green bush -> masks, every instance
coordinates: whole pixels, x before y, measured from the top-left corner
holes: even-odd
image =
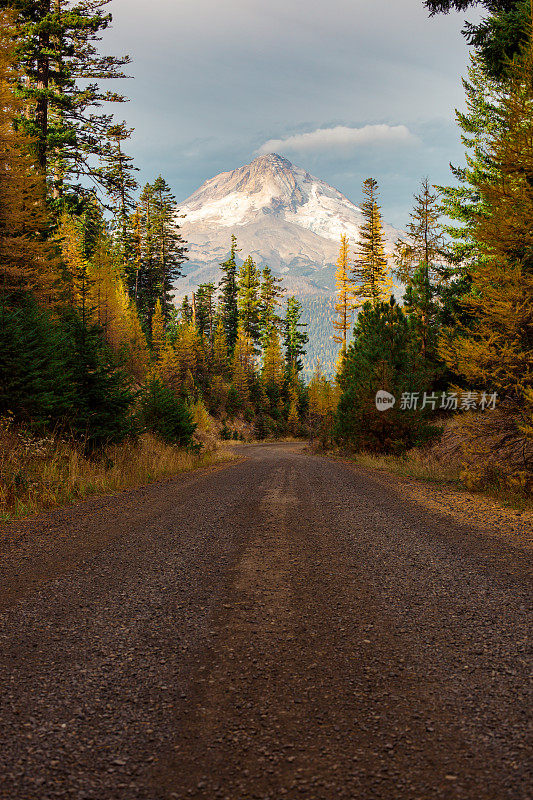
[[[439,429],[430,424],[426,413],[419,410],[400,410],[400,399],[403,392],[425,392],[431,384],[431,366],[425,362],[420,350],[419,341],[414,324],[392,299],[390,303],[365,304],[356,321],[353,341],[349,346],[339,381],[342,391],[335,419],[334,436],[341,444],[356,450],[384,453],[402,453],[414,446],[423,444],[439,433]],[[395,407],[381,412],[376,408],[375,399],[378,390],[385,390],[396,397]]]
[[[67,334],[69,342],[69,356],[68,373],[75,396],[74,406],[69,416],[69,429],[76,438],[84,441],[86,450],[90,452],[100,449],[109,444],[119,444],[129,437],[138,433],[138,426],[132,411],[135,395],[130,386],[128,377],[118,364],[113,353],[103,338],[100,326],[85,324],[78,315],[72,314],[63,322],[63,329]]]
[[[168,444],[173,444],[185,447],[191,446],[193,434],[197,426],[193,423],[191,411],[183,400],[177,397],[168,387],[163,384],[159,378],[153,378],[144,389],[141,400],[142,418],[144,425],[148,431],[152,432]]]
[[[110,443],[119,443],[136,431],[132,408],[135,397],[124,374],[106,343],[98,326],[85,324],[76,312],[70,312],[59,319],[42,309],[29,297],[21,296],[0,304],[0,414],[10,411],[16,421],[33,430],[56,429],[84,442],[87,451],[92,452]]]
[[[36,429],[49,428],[64,424],[75,403],[75,391],[68,374],[69,350],[68,338],[57,322],[47,312],[40,309],[30,297],[22,297],[15,303],[8,304],[0,301],[0,414],[11,413],[17,422]]]

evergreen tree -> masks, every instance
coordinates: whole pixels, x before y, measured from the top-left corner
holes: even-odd
[[[33,297],[28,294],[19,296],[17,305],[7,304],[5,295],[0,293],[0,414],[12,413],[16,421],[34,429],[53,428],[64,425],[75,404],[75,392],[69,376],[69,344],[68,339],[58,322],[48,310],[38,307]]]
[[[148,430],[154,433],[166,443],[183,447],[187,447],[191,444],[196,425],[192,420],[192,414],[185,402],[177,397],[170,388],[166,386],[159,377],[153,377],[145,388],[142,397],[142,416],[144,424]]]
[[[181,236],[177,222],[176,201],[168,185],[160,175],[153,184],[153,222],[154,244],[157,256],[157,269],[163,315],[168,320],[172,306],[172,295],[173,285],[176,279],[181,276],[181,267],[186,259],[186,244]]]
[[[385,253],[385,243],[380,208],[377,203],[377,194],[378,186],[376,181],[371,178],[365,181],[363,185],[363,192],[365,199],[361,207],[364,221],[360,230],[360,239],[355,252],[355,258],[352,272],[353,280],[356,285],[355,296],[358,305],[363,305],[365,301],[369,300],[374,303],[384,300],[389,297],[392,291],[392,282],[388,275],[387,257]]]
[[[135,258],[134,235],[131,215],[135,208],[134,193],[139,186],[133,175],[135,168],[132,163],[133,159],[124,152],[123,142],[129,140],[133,130],[126,128],[126,122],[111,126],[107,133],[109,144],[103,157],[105,185],[110,199],[113,213],[113,224],[115,235],[115,246],[122,265],[123,277],[127,280],[129,285],[134,283],[135,267]]]
[[[24,75],[18,86],[28,112],[20,115],[19,124],[35,140],[37,161],[42,173],[48,176],[57,197],[63,195],[65,184],[72,183],[72,189],[79,196],[85,191],[79,178],[88,176],[97,181],[102,181],[102,170],[99,160],[105,149],[104,143],[107,131],[113,123],[110,114],[94,112],[104,103],[125,101],[118,92],[102,90],[97,81],[124,77],[122,67],[130,61],[128,57],[105,56],[98,53],[96,44],[111,21],[111,15],[104,12],[110,0],[0,0],[0,9],[13,8],[18,14],[20,29],[18,56]]]
[[[456,271],[449,274],[458,278],[467,274],[469,265],[476,250],[473,228],[476,219],[484,210],[478,187],[484,181],[498,179],[497,171],[489,150],[490,139],[501,127],[501,110],[498,96],[499,84],[487,76],[478,57],[473,56],[468,71],[468,79],[463,80],[466,108],[465,112],[456,111],[456,119],[462,132],[461,140],[466,149],[466,167],[451,166],[452,173],[457,183],[449,187],[437,186],[442,196],[442,212],[453,222],[444,229],[452,241],[450,256],[452,261],[457,267]]]
[[[135,286],[130,278],[130,288],[133,292],[143,320],[148,324],[154,311],[156,300],[160,299],[164,318],[169,321],[172,311],[172,293],[174,281],[181,275],[181,266],[186,258],[185,254],[186,246],[181,236],[176,222],[177,214],[175,207],[175,200],[166,182],[160,177],[152,184],[146,184],[141,194],[139,206],[132,222],[135,258],[131,276],[135,275]]]
[[[221,291],[220,307],[221,315],[229,353],[233,355],[233,350],[237,339],[239,319],[238,304],[237,269],[236,258],[238,250],[236,236],[232,234],[230,254],[227,260],[221,264],[223,275],[218,286]]]
[[[239,272],[238,278],[237,301],[240,319],[243,325],[245,333],[255,345],[260,340],[260,300],[259,296],[260,278],[257,268],[251,256],[249,256],[243,263]]]
[[[438,309],[436,301],[437,285],[443,272],[444,250],[444,242],[442,228],[440,224],[440,208],[438,195],[432,192],[428,179],[423,180],[420,193],[415,195],[415,205],[411,215],[411,220],[407,227],[407,237],[397,241],[394,255],[399,279],[407,285],[406,295],[404,302],[406,309],[418,319],[423,355],[432,358],[435,354],[435,349]]]
[[[281,288],[282,280],[273,275],[270,267],[266,266],[262,271],[259,295],[259,328],[261,340],[263,344],[269,340],[273,329],[281,324],[281,320],[276,311],[283,293]]]
[[[401,408],[401,398],[404,393],[415,393],[418,398],[429,388],[429,378],[424,360],[421,356],[417,336],[412,323],[392,298],[390,302],[366,303],[358,316],[354,331],[354,339],[348,348],[339,380],[341,391],[335,424],[336,435],[342,444],[355,449],[379,452],[401,452],[428,439],[432,433],[420,408]],[[376,408],[375,397],[380,389],[395,395],[395,407],[384,412]]]
[[[472,233],[480,255],[471,265],[472,291],[460,301],[470,315],[469,324],[462,327],[457,334],[448,334],[443,337],[441,352],[450,366],[466,378],[470,386],[483,390],[492,389],[526,409],[533,378],[533,244],[532,224],[533,212],[533,87],[530,77],[533,66],[533,44],[531,40],[521,59],[510,70],[509,89],[502,88],[500,99],[502,127],[492,131],[488,143],[488,152],[495,169],[496,179],[473,178],[483,211],[473,220]]]
[[[334,335],[333,339],[341,344],[341,359],[343,358],[347,347],[347,334],[353,313],[356,306],[354,299],[355,286],[350,279],[349,274],[349,249],[347,236],[343,235],[341,238],[341,246],[337,263],[336,280],[336,285],[337,301],[334,307],[339,317],[333,321],[333,328],[340,333]]]
[[[486,70],[493,78],[500,79],[507,77],[509,66],[515,56],[519,54],[528,40],[530,25],[530,17],[531,9],[530,0],[424,0],[424,4],[433,15],[437,13],[447,13],[452,9],[462,11],[471,6],[483,5],[489,13],[476,23],[465,22],[463,34],[482,59]]]
[[[119,230],[123,236],[122,228],[126,227],[128,214],[132,212],[135,206],[133,194],[138,189],[138,184],[132,174],[136,169],[133,165],[133,158],[124,152],[123,143],[130,139],[133,129],[128,129],[125,121],[112,125],[108,130],[106,135],[109,145],[103,155],[103,161],[105,168],[103,175],[105,179],[107,192],[112,202],[112,208],[115,218],[119,224]]]
[[[158,259],[154,215],[155,198],[152,184],[147,183],[143,188],[140,198],[137,217],[135,221],[136,229],[135,234],[137,250],[136,277],[134,297],[143,323],[148,329],[155,304],[161,292],[161,286],[158,270]]]
[[[188,295],[185,295],[182,301],[180,308],[181,319],[182,323],[187,324],[191,324],[193,319],[192,307],[189,299]]]
[[[442,197],[442,212],[450,221],[444,229],[451,244],[447,243],[447,265],[442,271],[442,281],[436,290],[440,307],[439,314],[439,324],[451,331],[459,325],[469,325],[471,320],[471,313],[462,300],[472,292],[471,266],[480,258],[475,232],[476,219],[488,212],[478,188],[482,182],[499,180],[498,171],[490,152],[490,138],[501,129],[501,105],[499,97],[499,84],[488,76],[479,56],[472,57],[467,80],[463,80],[466,97],[466,112],[456,112],[456,118],[462,132],[461,139],[466,149],[466,166],[450,166],[456,182],[453,186],[437,187]],[[459,381],[459,375],[453,379]]]
[[[306,323],[301,323],[302,307],[299,301],[294,297],[288,297],[287,304],[286,314],[284,322],[284,343],[286,354],[287,369],[289,376],[294,371],[298,374],[303,368],[302,358],[305,354],[305,346],[309,341],[307,333],[305,331]]]
[[[215,287],[213,283],[208,283],[199,285],[196,295],[196,324],[201,335],[206,337],[209,343],[213,342],[215,316],[214,299]]]
[[[69,417],[69,424],[71,432],[84,443],[87,451],[92,452],[114,443],[120,443],[135,432],[135,426],[131,411],[134,400],[134,395],[130,388],[128,379],[124,371],[118,367],[112,352],[103,339],[100,328],[81,318],[78,313],[69,312],[64,322],[64,326],[71,342],[70,356],[68,371],[75,393],[74,409]]]

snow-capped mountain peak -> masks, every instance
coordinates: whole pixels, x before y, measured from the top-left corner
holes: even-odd
[[[221,174],[205,182],[180,208],[189,223],[212,224],[228,228],[242,226],[255,222],[265,215],[271,215],[307,229],[327,238],[338,242],[342,233],[350,233],[355,236],[361,220],[361,211],[341,193],[323,181],[313,177],[305,170],[295,166],[287,159],[273,153],[258,157],[251,163],[232,171]]]
[[[333,279],[341,236],[347,235],[352,246],[358,241],[362,217],[361,210],[338,190],[277,154],[271,153],[257,158],[249,164],[211,178],[178,207],[185,218],[179,220],[183,235],[189,244],[189,261],[185,266],[187,274],[176,286],[178,297],[194,289],[199,283],[211,280],[218,283],[220,262],[228,255],[231,233],[236,234],[243,258],[250,253],[260,267],[267,264],[275,271],[283,275],[288,289],[297,294],[331,293],[334,285]],[[385,225],[386,238],[391,246],[397,237],[397,231]]]
[[[335,362],[337,345],[332,339],[330,319],[333,314],[333,299],[335,292],[335,265],[339,252],[341,235],[347,235],[352,251],[359,238],[359,231],[363,220],[361,210],[338,190],[277,154],[273,153],[258,157],[249,164],[211,178],[179,206],[181,231],[189,246],[189,260],[184,266],[185,275],[175,285],[177,301],[194,291],[201,283],[212,282],[217,285],[221,277],[220,264],[227,258],[232,233],[236,235],[241,258],[251,255],[260,268],[268,265],[283,278],[283,285],[287,293],[298,296],[303,305],[310,338],[308,354],[311,364],[318,355],[322,360]],[[390,249],[398,236],[398,232],[385,224],[385,235]]]

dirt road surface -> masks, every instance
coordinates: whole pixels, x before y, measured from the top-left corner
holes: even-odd
[[[361,470],[304,452],[301,445],[244,447],[245,460],[107,499],[96,500],[4,529],[0,604],[0,800],[189,800],[439,800],[525,800],[533,794],[528,748],[530,654],[528,650],[531,553],[504,530],[491,536],[480,521],[454,520],[403,496],[398,487]]]

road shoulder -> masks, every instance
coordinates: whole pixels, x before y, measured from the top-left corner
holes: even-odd
[[[489,497],[450,486],[398,475],[385,469],[374,469],[360,465],[342,455],[325,454],[324,457],[341,463],[359,474],[367,474],[372,480],[393,492],[398,496],[455,522],[478,530],[482,529],[486,535],[499,539],[503,539],[514,546],[524,550],[533,551],[533,511],[520,512],[500,504]]]

